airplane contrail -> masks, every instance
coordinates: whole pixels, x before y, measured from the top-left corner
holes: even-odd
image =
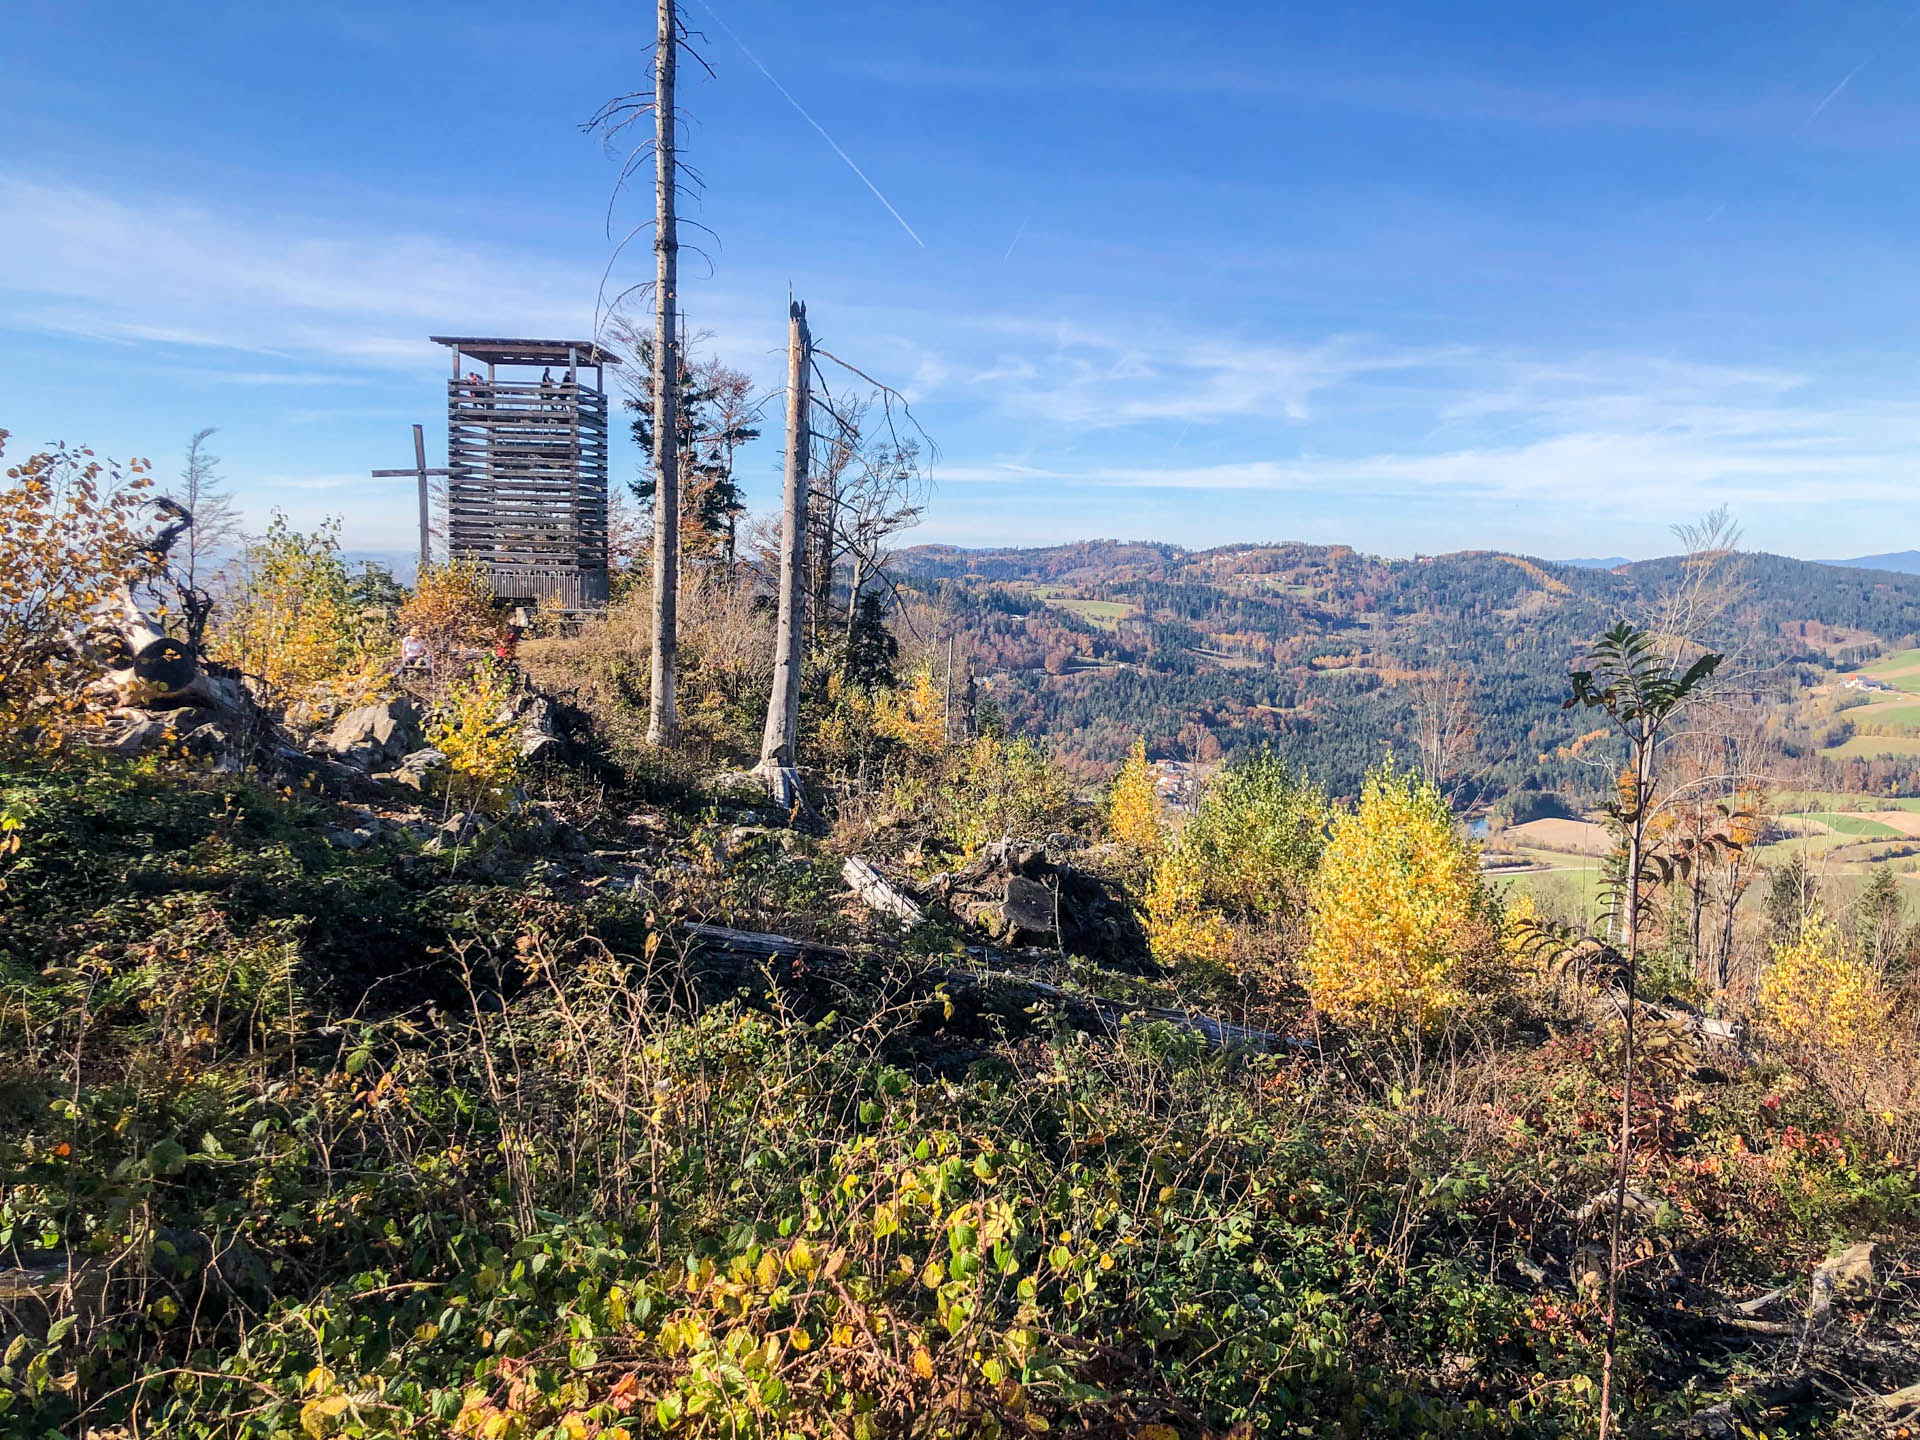
[[[1837,98],[1857,75],[1871,61],[1871,56],[1852,69],[1814,108],[1807,117],[1809,122],[1815,118]]]
[[[789,103],[822,137],[896,220],[921,249],[926,249],[925,244],[901,214],[850,156],[767,68],[705,0],[701,0],[702,7],[722,28],[746,57]]]
[[[1023,235],[1032,215],[1032,210],[1030,209],[1017,229],[1003,257],[1003,264],[1007,262]]]

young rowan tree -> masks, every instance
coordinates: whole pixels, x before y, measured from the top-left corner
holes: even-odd
[[[1661,796],[1658,771],[1668,733],[1682,710],[1716,672],[1724,657],[1712,652],[1700,654],[1682,669],[1676,641],[1622,621],[1593,642],[1587,670],[1574,671],[1565,707],[1601,711],[1626,743],[1628,758],[1606,812],[1619,838],[1619,932],[1617,969],[1624,988],[1624,1040],[1618,1149],[1609,1237],[1608,1292],[1599,1403],[1601,1440],[1610,1433],[1613,1366],[1617,1347],[1618,1282],[1620,1250],[1631,1157],[1641,932],[1646,889],[1680,867],[1705,863],[1705,854],[1661,856],[1652,847]]]

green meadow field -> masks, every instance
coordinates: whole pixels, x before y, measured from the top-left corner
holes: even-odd
[[[1056,586],[1038,585],[1033,588],[1033,593],[1053,607],[1067,611],[1102,629],[1116,629],[1120,621],[1138,612],[1136,607],[1127,603],[1086,598],[1064,594]]]
[[[1889,684],[1906,693],[1920,695],[1920,649],[1911,649],[1898,652],[1862,669],[1861,673]]]

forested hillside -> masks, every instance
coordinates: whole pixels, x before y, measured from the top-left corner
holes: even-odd
[[[1385,561],[1340,546],[1246,545],[1196,552],[1160,545],[1092,542],[1033,550],[918,547],[901,557],[911,586],[960,617],[957,627],[987,693],[1016,729],[1046,735],[1064,756],[1090,773],[1116,763],[1136,734],[1158,755],[1204,758],[1272,743],[1341,793],[1352,793],[1385,744],[1406,753],[1416,745],[1416,707],[1424,687],[1464,677],[1476,737],[1466,775],[1469,800],[1543,789],[1582,795],[1605,781],[1566,749],[1587,727],[1557,707],[1568,670],[1609,615],[1648,612],[1683,569],[1677,557],[1598,571],[1487,551]],[[1707,638],[1736,657],[1731,670],[1764,707],[1787,707],[1807,686],[1920,637],[1920,578],[1748,554],[1738,560],[1739,601]],[[1809,747],[1785,740],[1780,759],[1793,763]]]

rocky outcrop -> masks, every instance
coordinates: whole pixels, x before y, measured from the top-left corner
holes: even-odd
[[[393,769],[377,773],[374,778],[395,785],[422,792],[433,789],[437,776],[448,769],[449,761],[441,750],[429,747],[409,752]]]
[[[339,718],[326,738],[325,747],[333,756],[370,773],[389,769],[423,746],[424,738],[418,714],[410,700],[403,697],[356,707]]]

